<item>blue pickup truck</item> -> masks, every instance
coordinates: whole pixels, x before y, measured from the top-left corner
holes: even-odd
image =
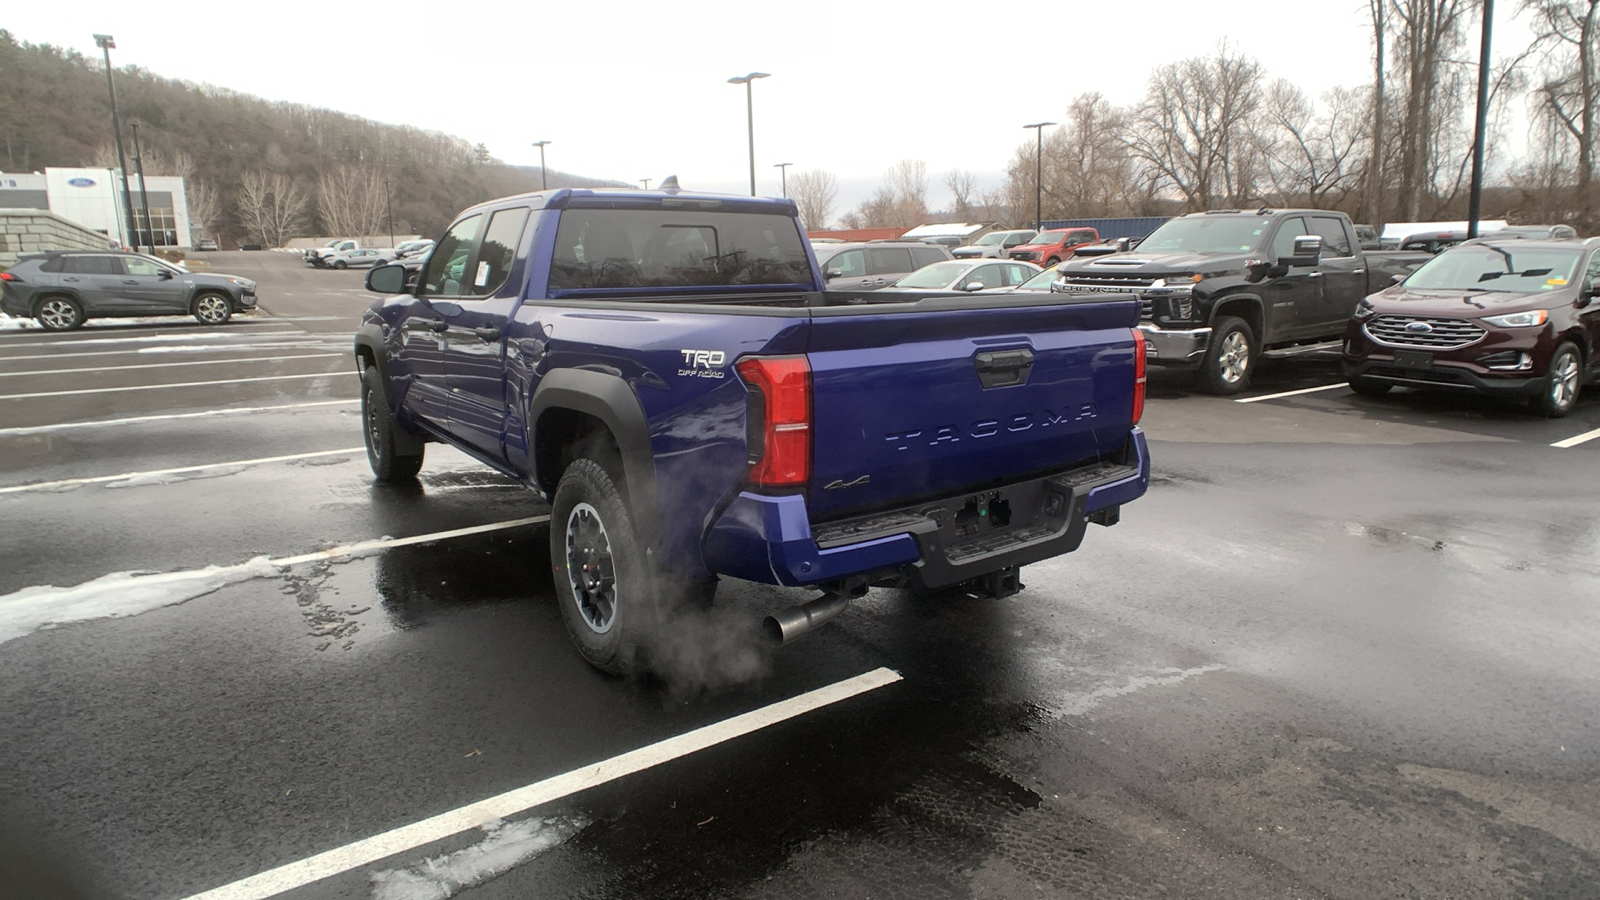
[[[550,557],[563,618],[582,656],[599,669],[622,674],[648,668],[651,640],[679,604],[708,602],[719,576],[823,590],[822,597],[767,618],[765,628],[783,642],[838,613],[869,587],[954,588],[999,597],[1021,590],[1020,566],[1077,549],[1089,523],[1108,525],[1149,486],[1149,457],[1138,421],[1144,404],[1145,359],[1136,299],[979,292],[932,295],[829,292],[791,201],[695,193],[667,190],[554,190],[491,201],[459,214],[421,267],[382,266],[369,273],[367,287],[385,296],[367,310],[354,340],[370,465],[381,482],[414,479],[428,441],[444,442],[525,483],[551,504]]]

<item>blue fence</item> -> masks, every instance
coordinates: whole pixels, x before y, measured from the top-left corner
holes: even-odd
[[[1045,220],[1042,224],[1042,229],[1051,229],[1075,227],[1093,227],[1102,239],[1129,237],[1144,238],[1170,217],[1153,217],[1104,218],[1069,219],[1065,220]]]

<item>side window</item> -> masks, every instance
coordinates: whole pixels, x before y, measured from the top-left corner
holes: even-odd
[[[1073,246],[1096,242],[1097,237],[1096,233],[1091,231],[1080,231],[1075,234],[1070,242]]]
[[[114,275],[121,274],[121,268],[116,262],[115,258],[108,256],[75,256],[66,258],[63,271],[68,274],[93,275]]]
[[[1600,288],[1600,251],[1596,251],[1591,257],[1587,270],[1586,279],[1591,290]]]
[[[492,215],[476,262],[471,286],[468,293],[479,295],[491,294],[505,283],[516,255],[522,233],[530,212],[527,206],[509,209],[499,210]]]
[[[422,284],[422,292],[427,295],[453,296],[462,294],[465,280],[465,269],[482,221],[482,215],[472,215],[455,223],[438,243],[430,258]]]
[[[1002,247],[1009,248],[1019,246],[1031,240],[1032,235],[1025,232],[1008,236],[1003,242]]]
[[[867,249],[868,273],[873,275],[896,274],[906,274],[914,269],[909,248],[875,248]]]
[[[930,248],[909,248],[912,256],[914,269],[950,258],[938,249],[929,247]]]
[[[1302,218],[1298,217],[1293,217],[1284,220],[1280,225],[1279,229],[1274,239],[1272,250],[1272,261],[1275,265],[1277,259],[1293,255],[1293,247],[1295,238],[1309,233]]]
[[[1020,265],[1009,265],[1005,267],[1006,271],[1006,275],[1005,286],[1011,286],[1020,285],[1037,273],[1035,271]]]
[[[134,276],[155,277],[163,269],[151,260],[130,257],[121,257],[127,275]]]
[[[44,272],[57,273],[64,271],[66,261],[70,258],[66,257],[55,257],[45,260],[40,266],[40,270]]]
[[[985,290],[1002,286],[1002,266],[987,265],[979,267],[970,273],[964,281],[962,285],[981,284]]]
[[[1342,221],[1333,218],[1317,216],[1311,219],[1313,234],[1323,238],[1323,255],[1329,257],[1352,257],[1353,252]]]
[[[867,274],[865,255],[865,250],[856,249],[841,252],[830,259],[826,265],[827,270],[837,270],[845,277],[861,277]]]

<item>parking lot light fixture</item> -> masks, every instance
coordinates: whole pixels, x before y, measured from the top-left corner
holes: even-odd
[[[545,146],[554,142],[547,140],[534,141],[532,145],[539,148],[541,164],[541,190],[548,190],[548,186],[545,159]]]
[[[769,73],[753,72],[746,75],[728,78],[728,84],[744,84],[747,89],[747,126],[749,149],[750,192],[752,197],[756,196],[756,185],[753,131],[753,95],[752,84],[755,79],[769,77]]]
[[[782,196],[787,199],[786,176],[786,169],[793,164],[786,162],[773,165],[780,170]]]
[[[645,190],[649,190],[650,182],[654,179],[646,178],[640,180]]]
[[[1026,129],[1034,129],[1036,133],[1036,210],[1035,231],[1042,229],[1042,128],[1055,125],[1055,122],[1042,122],[1022,126]]]
[[[103,50],[111,105],[115,140],[121,175],[127,229],[126,234],[133,236],[138,232],[129,185],[124,147],[120,127],[120,115],[115,91],[112,67],[108,51],[116,47],[113,35],[94,34],[96,45]]]

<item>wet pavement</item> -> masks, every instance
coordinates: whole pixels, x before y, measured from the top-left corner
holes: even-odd
[[[27,855],[20,896],[183,898],[751,714],[885,668],[901,679],[489,822],[355,865],[282,894],[287,897],[847,897],[1586,898],[1600,895],[1600,442],[1550,446],[1600,426],[1600,390],[1566,420],[1543,421],[1510,404],[1408,392],[1362,399],[1343,388],[1274,396],[1339,383],[1336,358],[1316,353],[1264,364],[1247,403],[1195,394],[1172,372],[1155,371],[1146,415],[1157,479],[1114,529],[1092,528],[1078,553],[1024,570],[1025,593],[1000,602],[876,591],[804,641],[772,653],[754,639],[759,617],[809,594],[725,581],[713,610],[682,625],[663,678],[634,682],[597,675],[572,650],[551,594],[546,536],[537,497],[456,453],[432,446],[418,487],[374,486],[360,444],[347,338],[365,302],[360,273],[307,271],[289,254],[205,254],[215,269],[259,279],[263,311],[218,330],[172,322],[103,325],[67,335],[0,332],[0,881]],[[489,529],[416,544],[403,539],[477,527]],[[134,369],[164,359],[204,365]]]

